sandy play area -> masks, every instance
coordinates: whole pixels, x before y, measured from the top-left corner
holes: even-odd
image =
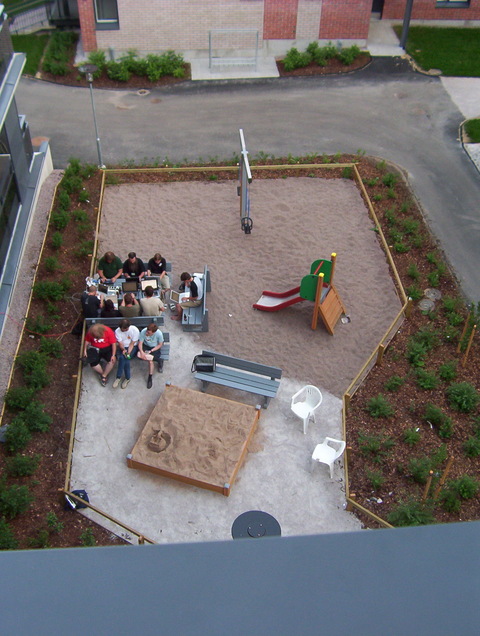
[[[343,473],[340,462],[331,481],[327,466],[311,466],[312,449],[327,436],[341,437],[341,396],[401,307],[361,196],[352,181],[305,178],[254,180],[251,186],[252,235],[241,232],[236,182],[187,182],[109,186],[105,193],[100,232],[100,254],[111,249],[124,260],[130,250],[147,259],[159,250],[173,265],[172,285],[178,286],[180,274],[210,268],[212,289],[207,298],[209,333],[185,333],[167,309],[164,329],[170,333],[171,349],[163,374],[155,373],[152,390],[146,388],[147,369],[141,361],[132,362],[132,381],[126,390],[112,389],[112,378],[104,389],[88,368],[84,369],[75,440],[71,487],[87,489],[91,503],[157,542],[229,540],[234,519],[247,510],[264,510],[277,518],[284,536],[361,529],[358,519],[343,509],[344,495]],[[278,396],[261,412],[257,429],[250,442],[229,497],[147,472],[128,468],[126,458],[131,453],[168,382],[197,391],[201,388],[190,371],[192,358],[204,348],[283,369]],[[275,313],[263,312],[252,309],[264,289],[283,292],[297,286],[316,258],[328,258],[334,250],[337,254],[335,284],[352,321],[338,324],[332,338],[320,322],[317,331],[310,330],[313,303],[305,301]],[[290,397],[307,382],[322,388],[323,402],[305,436],[301,422],[290,410]],[[255,407],[258,396],[210,384],[207,393]],[[215,425],[207,418],[202,427],[202,440],[215,437]],[[85,511],[88,515],[134,542],[135,537]],[[201,468],[192,438],[192,471]]]

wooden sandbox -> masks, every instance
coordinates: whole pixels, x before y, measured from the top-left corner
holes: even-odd
[[[260,413],[258,408],[196,391],[167,384],[164,392],[154,408],[132,451],[127,457],[128,467],[147,471],[193,485],[228,495],[247,452],[248,446],[255,432]]]

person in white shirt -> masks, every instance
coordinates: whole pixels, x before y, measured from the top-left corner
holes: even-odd
[[[117,388],[124,373],[125,378],[120,388],[125,389],[128,385],[131,378],[130,359],[136,355],[138,346],[139,336],[139,329],[135,326],[130,324],[129,320],[125,318],[121,320],[119,327],[115,331],[115,335],[117,342],[117,356],[118,362],[116,378],[112,386]]]

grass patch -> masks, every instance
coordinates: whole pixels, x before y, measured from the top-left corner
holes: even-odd
[[[39,35],[31,35],[12,35],[12,41],[15,52],[22,52],[26,54],[26,62],[23,73],[34,76],[40,68],[40,62],[49,38],[49,34]]]
[[[469,138],[472,143],[480,143],[480,119],[473,119],[466,122],[464,126],[464,129]]]
[[[424,70],[439,69],[446,76],[469,77],[480,77],[480,28],[436,27],[410,26],[406,50]],[[402,27],[398,26],[394,29],[398,35]]]

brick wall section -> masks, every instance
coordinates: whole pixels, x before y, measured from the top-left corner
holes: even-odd
[[[292,39],[296,37],[297,23],[298,0],[265,0],[263,38],[264,40],[273,39]]]
[[[78,0],[78,9],[81,28],[82,40],[82,44],[85,52],[89,52],[97,49],[97,44],[95,28],[95,18],[93,2],[92,0]]]
[[[117,55],[130,49],[135,49],[141,54],[154,53],[172,49],[177,51],[194,50],[208,51],[208,30],[230,28],[235,29],[250,28],[259,30],[259,46],[262,44],[264,0],[154,0],[118,0],[118,6],[120,30],[114,31],[97,31],[96,35],[99,49],[114,48]],[[253,35],[243,37],[246,49],[254,46]],[[234,47],[241,48],[236,40]]]
[[[320,29],[319,38],[328,40],[343,39],[366,39],[368,35],[372,4],[372,0],[323,0],[322,5]]]
[[[436,8],[437,0],[415,0],[412,10],[412,19],[423,20],[459,20],[463,21],[474,20],[480,20],[480,0],[471,0],[469,8],[441,7]],[[406,4],[406,0],[385,0],[382,18],[403,20]]]
[[[298,5],[296,32],[296,39],[303,39],[316,40],[318,37],[320,26],[320,18],[321,14],[322,0],[299,0]]]

